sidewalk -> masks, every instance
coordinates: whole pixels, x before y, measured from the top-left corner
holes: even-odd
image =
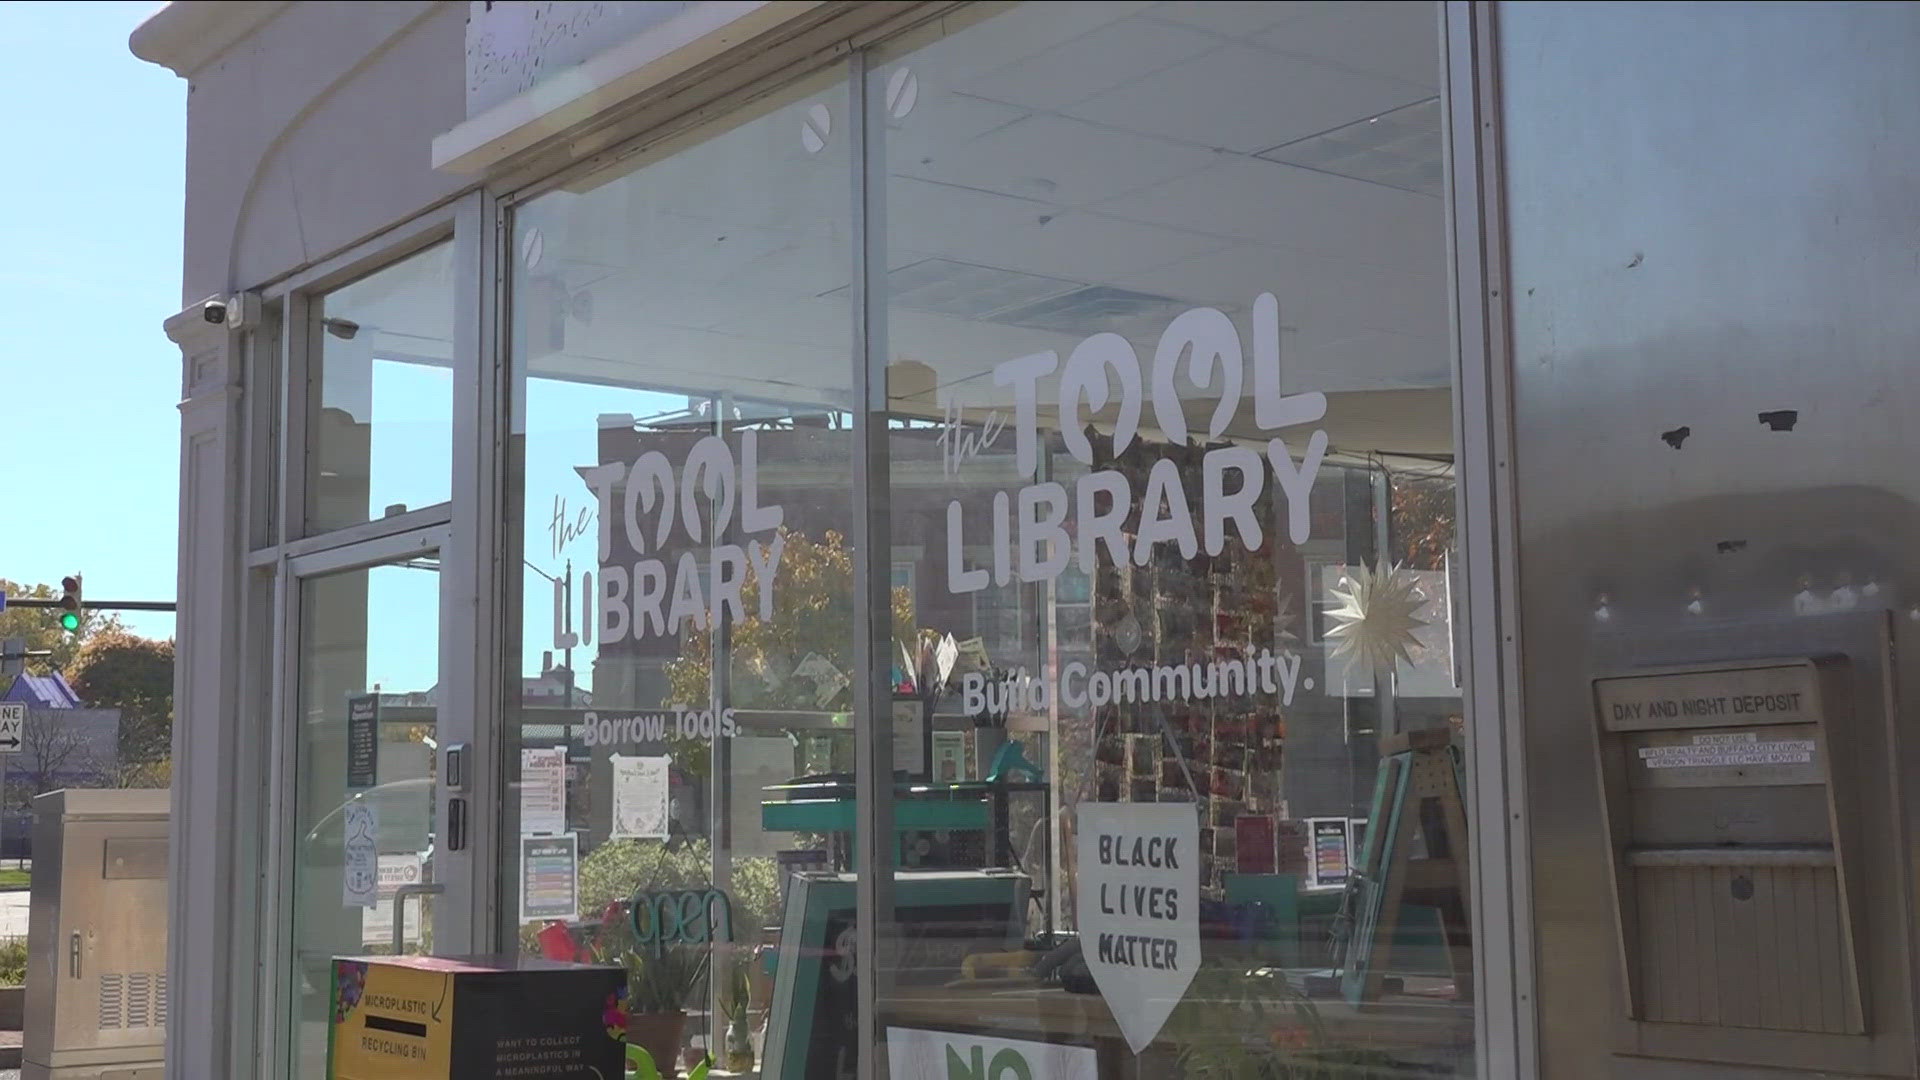
[[[28,933],[29,915],[31,894],[25,890],[0,892],[0,937],[18,936],[23,938]]]

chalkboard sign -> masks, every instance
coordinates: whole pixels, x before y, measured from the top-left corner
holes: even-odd
[[[377,782],[378,748],[378,722],[379,706],[377,694],[358,695],[347,698],[347,769],[346,788],[353,789],[374,787]]]
[[[801,1080],[853,1080],[858,1058],[855,940],[855,875],[800,871],[794,875],[780,938],[771,1011],[763,1057],[765,1075]],[[942,984],[960,976],[965,955],[1016,948],[1025,938],[1024,918],[1030,883],[1025,875],[996,871],[898,872],[895,877],[896,985]]]

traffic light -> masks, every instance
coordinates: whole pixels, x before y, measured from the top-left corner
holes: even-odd
[[[62,579],[63,594],[60,599],[60,610],[59,621],[62,628],[70,633],[79,631],[82,623],[82,574],[77,573]]]

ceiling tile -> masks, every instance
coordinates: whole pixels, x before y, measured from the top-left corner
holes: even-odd
[[[906,161],[896,171],[921,178],[1033,199],[1057,206],[1082,206],[1211,166],[1217,157],[1216,152],[1053,115],[1034,115],[967,141],[956,140],[947,150],[934,152],[929,160]]]
[[[1300,2],[1247,2],[1239,0],[1170,0],[1154,7],[1145,14],[1149,17],[1193,27],[1232,39],[1245,39],[1270,28],[1317,5]]]
[[[1345,3],[1318,5],[1255,36],[1256,42],[1291,54],[1324,60],[1350,70],[1387,77],[1430,93],[1438,92],[1441,59],[1438,5],[1420,0],[1357,0]]]
[[[1253,239],[1357,263],[1396,266],[1406,261],[1409,251],[1439,249],[1443,224],[1438,201],[1430,197],[1257,159],[1230,158],[1198,173],[1180,176],[1152,188],[1098,204],[1097,211],[1140,222],[1202,232],[1239,241]]]
[[[951,85],[953,80],[1004,67],[1079,38],[1104,26],[1156,6],[1149,0],[1129,0],[1125,2],[1079,3],[1028,3],[964,27],[951,35],[922,44],[908,43],[912,50],[907,59],[925,86],[929,84]]]
[[[1214,37],[1190,29],[1148,19],[1130,18],[1109,22],[1041,52],[1034,53],[999,68],[975,67],[980,74],[960,78],[956,88],[991,99],[1037,109],[1058,109],[1103,90],[1168,67],[1206,51],[1218,43]]]
[[[1207,253],[1119,279],[1119,286],[1183,298],[1191,303],[1246,310],[1259,292],[1272,292],[1279,301],[1282,325],[1290,328],[1363,327],[1420,335],[1444,334],[1448,325],[1444,253],[1435,237],[1423,245],[1410,236],[1404,264],[1394,267],[1358,265],[1331,256],[1310,256],[1290,249],[1249,244]]]
[[[1250,45],[1226,45],[1080,102],[1068,110],[1074,116],[1127,129],[1250,154],[1402,105],[1423,95],[1397,81],[1346,70],[1327,62],[1288,56]]]

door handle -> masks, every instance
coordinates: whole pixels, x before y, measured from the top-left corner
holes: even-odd
[[[81,934],[76,931],[71,933],[69,945],[69,955],[70,977],[76,979],[81,978],[81,957],[82,951]]]
[[[393,955],[399,956],[404,954],[405,901],[408,897],[416,895],[423,896],[445,894],[446,885],[434,883],[401,884],[395,891],[393,897],[394,910],[392,919],[393,933],[392,941]],[[423,900],[423,920],[425,913]]]

